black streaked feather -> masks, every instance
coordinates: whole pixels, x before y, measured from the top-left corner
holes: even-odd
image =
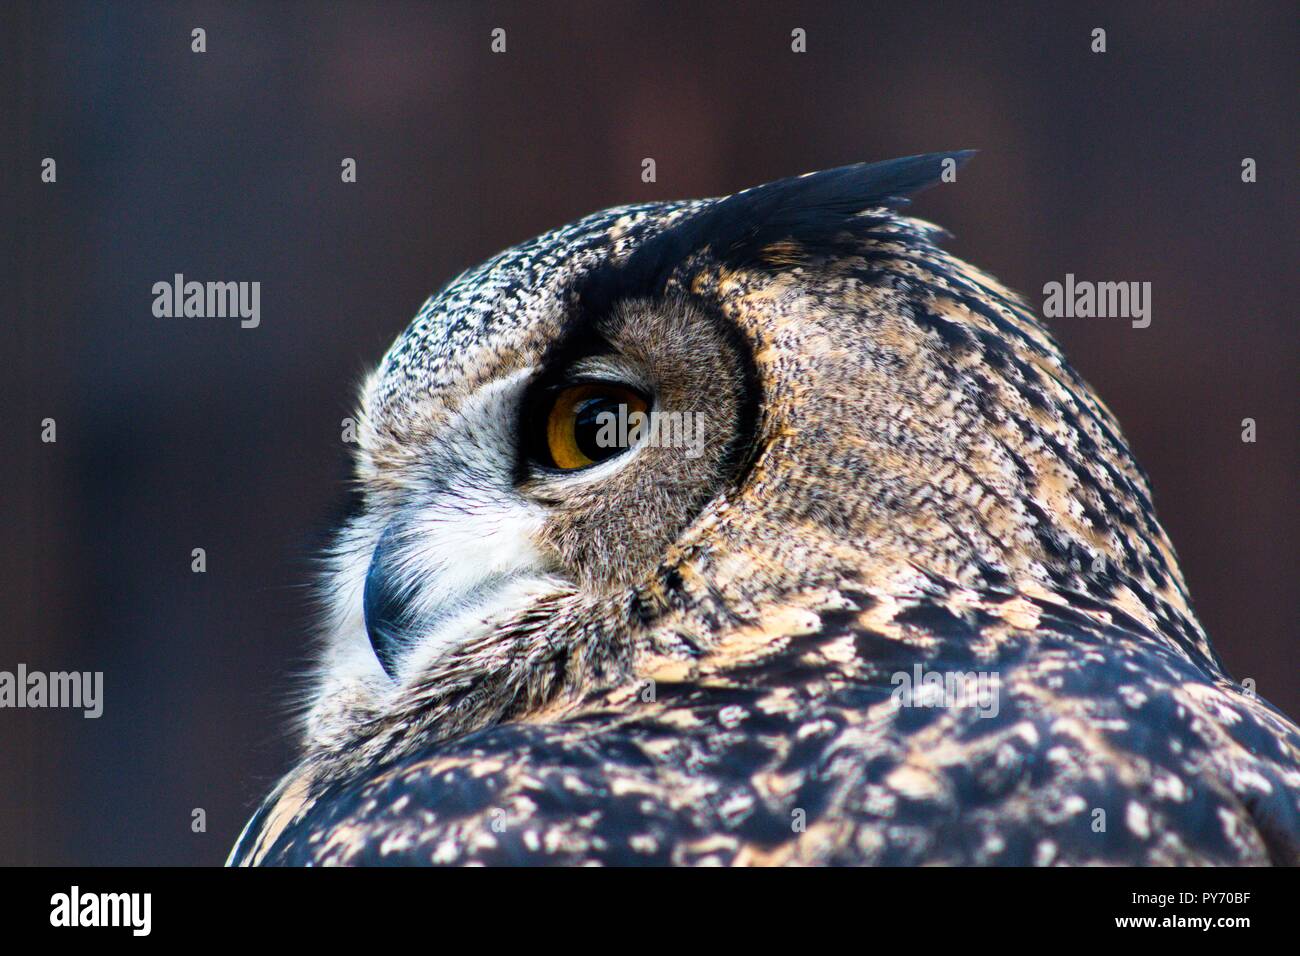
[[[733,266],[754,261],[760,251],[771,243],[790,240],[812,248],[844,228],[849,218],[871,208],[897,208],[907,204],[909,195],[939,181],[946,159],[961,165],[975,153],[972,149],[944,153],[930,153],[875,163],[859,163],[781,180],[752,188],[719,200],[640,245],[623,263],[607,265],[588,274],[577,294],[584,311],[603,312],[621,298],[652,298],[661,294],[671,275],[694,254],[707,249],[722,264]]]

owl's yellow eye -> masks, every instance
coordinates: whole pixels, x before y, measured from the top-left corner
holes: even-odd
[[[545,449],[552,465],[560,470],[573,470],[586,467],[622,453],[635,441],[641,420],[648,407],[647,399],[631,388],[610,383],[584,383],[563,388],[554,394],[545,422]]]

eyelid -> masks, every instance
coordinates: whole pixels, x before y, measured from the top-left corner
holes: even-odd
[[[654,391],[643,375],[630,363],[622,361],[616,356],[606,354],[584,358],[575,362],[567,368],[562,379],[557,385],[563,387],[580,384],[604,384],[631,388],[648,395],[653,395]]]

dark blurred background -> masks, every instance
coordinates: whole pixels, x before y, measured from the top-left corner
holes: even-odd
[[[713,195],[813,168],[967,146],[983,150],[954,185],[922,196],[914,210],[954,231],[951,248],[1041,304],[1043,283],[1065,278],[1151,281],[1154,322],[1140,331],[1123,319],[1058,319],[1052,324],[1074,362],[1116,412],[1147,470],[1204,621],[1231,671],[1292,715],[1300,714],[1296,635],[1296,311],[1297,20],[1293,3],[941,4],[907,2],[816,4],[588,3],[538,4],[6,4],[0,16],[3,82],[3,436],[7,473],[0,513],[0,669],[104,670],[105,714],[92,721],[73,711],[0,710],[0,863],[218,863],[291,752],[286,720],[294,681],[309,660],[311,562],[342,493],[346,467],[340,427],[359,379],[432,292],[456,272],[502,248],[601,207],[638,200]],[[244,331],[236,319],[155,319],[151,286],[180,272],[190,279],[261,281],[261,327]],[[1090,53],[1092,27],[1106,28],[1108,52]],[[40,420],[57,420],[57,444],[40,443]],[[39,182],[45,156],[57,159],[57,184]],[[358,182],[340,182],[342,158],[357,159]],[[507,53],[490,52],[492,28],[507,29]],[[1241,182],[1242,158],[1258,161],[1258,183]],[[207,573],[190,572],[194,547],[207,549]],[[206,29],[207,53],[191,53],[192,28]],[[793,28],[807,30],[807,53],[790,52]],[[642,158],[657,160],[657,183],[641,182]],[[1258,442],[1241,442],[1244,417],[1257,419]],[[207,832],[191,832],[192,809],[206,810]]]

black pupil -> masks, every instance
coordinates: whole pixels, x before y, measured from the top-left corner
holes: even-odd
[[[613,396],[597,396],[583,400],[575,409],[574,430],[575,442],[580,451],[594,463],[624,452],[630,443],[629,434],[635,431],[628,419],[630,412],[625,399]]]

